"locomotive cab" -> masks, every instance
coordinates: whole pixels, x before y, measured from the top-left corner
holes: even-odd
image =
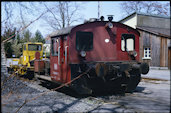
[[[141,79],[141,74],[147,74],[149,70],[148,64],[143,63],[139,62],[139,35],[140,35],[138,31],[130,27],[123,24],[117,22],[107,21],[96,21],[94,22],[89,22],[79,25],[61,29],[54,32],[50,34],[51,38],[50,68],[50,80],[62,84],[67,83],[73,80],[83,74],[80,78],[70,83],[69,86],[76,90],[78,93],[85,94],[89,94],[93,92],[104,92],[113,91],[113,92],[117,91],[130,92],[134,91]]]

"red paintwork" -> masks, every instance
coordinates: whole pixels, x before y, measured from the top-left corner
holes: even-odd
[[[114,26],[111,30],[112,32],[116,34],[116,44],[112,43],[113,37],[110,37],[106,29],[105,28],[105,23],[103,22],[93,22],[95,23],[90,23],[81,25],[74,28],[72,30],[70,34],[69,48],[70,48],[69,54],[70,58],[70,63],[79,63],[79,60],[77,55],[78,53],[76,49],[76,32],[79,31],[88,31],[93,32],[93,50],[88,52],[86,52],[86,61],[90,62],[93,61],[125,61],[129,60],[129,58],[127,52],[123,52],[121,49],[121,34],[126,33],[134,34],[135,36],[135,50],[137,53],[136,60],[139,60],[139,34],[137,31],[130,28],[130,30],[128,33],[127,26],[123,25],[119,23],[113,23],[113,27]],[[110,41],[109,43],[105,43],[105,39],[107,38],[111,40]]]
[[[52,80],[60,82],[61,80],[62,74],[62,70],[61,65],[58,64],[58,56],[52,56],[51,54],[50,59],[50,73]],[[56,48],[57,50],[60,45],[58,42],[56,45]],[[59,42],[61,42],[61,40],[59,37]],[[61,49],[60,52],[62,51]]]
[[[112,22],[114,27],[109,31],[110,33],[114,33],[116,35],[115,37],[109,35],[109,34],[107,30],[106,29],[105,24],[108,22],[91,22],[93,23],[88,23],[79,25],[73,28],[70,33],[71,34],[67,35],[67,40],[65,40],[64,36],[61,36],[59,40],[60,40],[60,44],[61,45],[57,44],[57,49],[60,45],[61,46],[60,53],[60,63],[61,65],[58,64],[58,56],[50,56],[50,73],[52,80],[62,83],[70,82],[71,78],[71,70],[69,64],[79,64],[78,52],[76,49],[76,32],[78,31],[82,31],[93,32],[93,50],[89,51],[86,52],[86,61],[88,62],[92,62],[104,61],[108,62],[123,61],[129,61],[130,59],[127,52],[121,50],[121,34],[125,33],[128,34],[134,34],[135,36],[135,50],[137,53],[136,60],[139,61],[139,33],[135,30],[125,25],[118,23]],[[64,56],[66,46],[68,46],[67,53],[67,60],[65,60],[65,54]],[[105,39],[110,39],[109,43],[105,43]],[[114,37],[115,39],[116,43],[112,43],[114,42]]]
[[[60,51],[60,61],[58,64],[58,56],[52,56],[51,54],[50,61],[50,73],[52,80],[62,83],[65,83],[70,81],[71,80],[70,73],[70,69],[68,63],[68,58],[69,60],[68,53],[67,51],[67,60],[65,60],[65,47],[68,46],[68,41],[69,41],[68,37],[66,41],[64,38],[65,37],[62,37],[58,39],[60,43],[61,44],[57,43],[56,48],[57,46],[57,50],[59,46],[61,46]],[[68,51],[69,51],[68,47],[67,50]]]
[[[35,54],[35,59],[40,59],[40,54],[41,53],[37,52]]]
[[[45,67],[45,64],[43,60],[37,60],[37,58],[34,62],[34,72],[43,72]]]

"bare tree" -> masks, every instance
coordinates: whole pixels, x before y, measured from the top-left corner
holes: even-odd
[[[54,3],[49,5],[49,6],[45,3],[44,2],[44,6],[47,10],[48,8],[49,13],[44,16],[44,20],[48,23],[47,24],[51,26],[51,28],[55,29],[55,30],[69,26],[75,22],[82,20],[81,15],[78,13],[81,9],[80,5],[77,4],[79,3],[73,2],[54,2]],[[53,6],[57,6],[56,7],[55,9],[50,8]]]
[[[29,23],[32,23],[32,20],[35,20],[35,17],[45,12],[48,12],[40,18],[39,21],[41,21],[42,25],[42,27],[47,28],[50,30],[55,30],[72,25],[75,22],[81,21],[83,20],[83,16],[79,14],[79,11],[84,8],[83,7],[81,2],[70,2],[66,1],[68,2],[2,2],[1,5],[1,35],[3,34],[6,29],[12,28],[16,27],[17,29],[21,29],[28,25],[31,27]]]
[[[1,4],[1,33],[3,29],[4,31],[8,29],[9,27],[10,29],[9,25],[10,26],[12,27],[11,20],[11,18],[13,14],[12,15],[13,10],[11,8],[12,3],[11,5],[11,3],[3,2]]]
[[[169,2],[165,2],[161,3],[163,2],[153,1],[123,1],[125,2],[121,2],[121,5],[120,3],[121,8],[126,15],[128,15],[134,12],[141,12],[151,14],[161,15],[166,16],[170,16],[170,2],[168,1]]]
[[[28,15],[34,15],[36,13],[34,8],[33,7],[33,3],[31,2],[11,2],[5,1],[7,2],[2,2],[1,5],[1,36],[4,32],[4,31],[10,28],[12,28],[17,27],[15,28],[20,29],[22,27],[26,26],[29,22]]]

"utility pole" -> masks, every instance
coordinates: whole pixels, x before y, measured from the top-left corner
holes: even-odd
[[[98,20],[100,17],[100,2],[98,0]]]

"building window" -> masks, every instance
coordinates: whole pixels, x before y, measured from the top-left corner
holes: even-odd
[[[144,58],[142,59],[151,59],[151,49],[149,47],[145,47],[144,50]]]

